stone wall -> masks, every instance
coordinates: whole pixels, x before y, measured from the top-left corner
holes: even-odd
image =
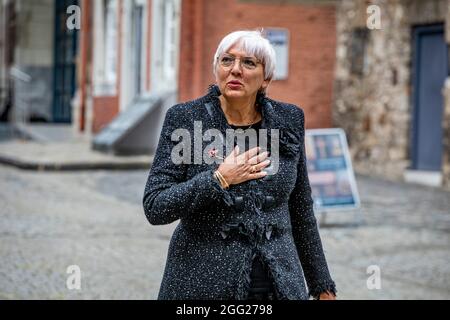
[[[411,88],[410,84],[411,74],[411,29],[412,25],[445,22],[450,1],[446,0],[432,0],[428,1],[412,0],[388,0],[370,1],[344,0],[337,5],[337,55],[334,97],[333,119],[335,125],[344,128],[347,134],[355,168],[358,172],[378,175],[397,180],[402,179],[404,171],[410,164],[410,137],[411,105],[410,100]],[[369,30],[366,26],[367,14],[366,9],[369,4],[379,5],[381,12],[381,30]],[[446,136],[449,136],[449,120],[447,116],[446,125]],[[450,158],[447,153],[446,168],[450,162]],[[448,154],[450,148],[447,141],[446,151]]]

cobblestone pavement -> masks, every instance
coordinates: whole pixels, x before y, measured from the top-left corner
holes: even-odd
[[[105,171],[66,173],[50,173],[28,172],[0,166],[0,299],[156,299],[169,241],[174,225],[154,227],[146,221],[141,204],[143,190],[147,176],[147,170],[129,171]],[[357,181],[362,200],[361,212],[329,213],[321,227],[321,234],[332,275],[336,281],[341,299],[450,299],[450,193],[434,189],[358,176]],[[81,290],[70,290],[66,288],[67,268],[71,265],[78,265],[81,270]],[[366,282],[369,276],[366,269],[372,265],[379,266],[381,274],[381,289],[368,290]]]

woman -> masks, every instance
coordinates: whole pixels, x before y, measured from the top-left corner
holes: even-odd
[[[167,112],[153,164],[148,177],[143,199],[145,214],[151,225],[161,225],[180,220],[170,242],[166,266],[158,299],[307,299],[311,296],[317,299],[335,299],[336,289],[329,273],[314,215],[304,149],[304,116],[301,108],[266,98],[265,92],[274,74],[275,52],[269,42],[257,31],[237,31],[226,36],[218,46],[213,63],[216,85],[211,86],[207,94],[199,99],[171,107]],[[257,146],[251,143],[252,139],[239,140],[239,136],[254,129],[258,130]],[[203,131],[198,134],[199,125]]]

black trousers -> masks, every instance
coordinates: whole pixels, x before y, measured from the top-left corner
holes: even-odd
[[[247,300],[276,300],[276,296],[275,292],[272,278],[271,278],[267,267],[258,255],[253,261],[251,275],[251,281],[248,295]]]

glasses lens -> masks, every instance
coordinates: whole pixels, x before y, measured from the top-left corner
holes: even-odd
[[[225,67],[229,67],[230,66],[234,63],[235,59],[234,57],[226,55],[224,55],[220,60],[221,65]]]
[[[254,59],[250,58],[246,58],[242,60],[242,64],[245,68],[250,69],[255,69],[257,66],[257,61]]]

